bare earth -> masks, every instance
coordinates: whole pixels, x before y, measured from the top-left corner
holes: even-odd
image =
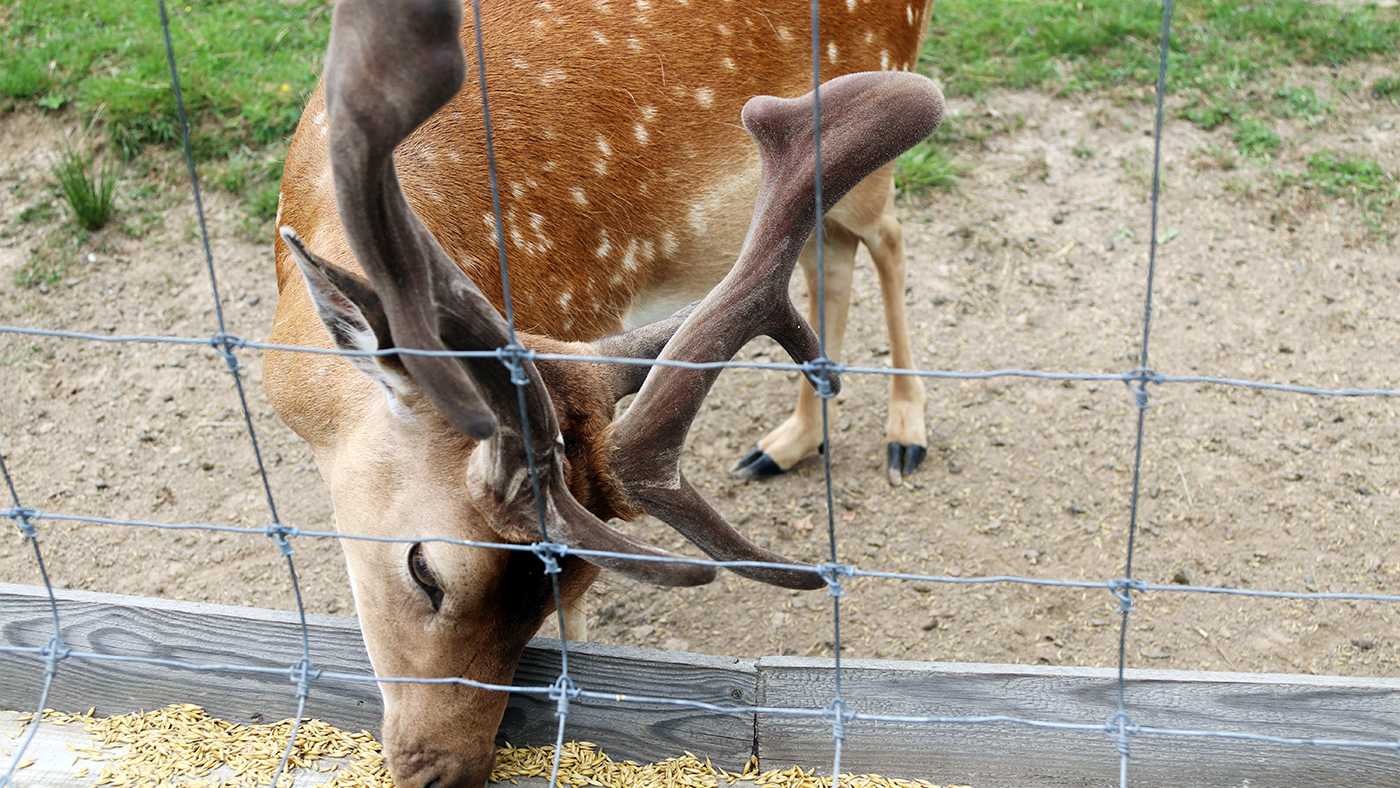
[[[963,151],[970,170],[959,190],[904,207],[910,267],[907,291],[918,363],[925,369],[1118,373],[1138,366],[1148,257],[1151,108],[1137,95],[1048,100],[1033,93],[1007,93],[951,106],[965,117],[1004,130]],[[1296,72],[1289,82],[1316,85],[1338,112],[1321,125],[1271,120],[1286,144],[1274,162],[1235,158],[1226,127],[1208,133],[1177,119],[1165,128],[1165,184],[1148,366],[1162,374],[1218,376],[1336,388],[1400,388],[1400,260],[1393,237],[1372,231],[1349,203],[1278,184],[1278,172],[1303,170],[1307,155],[1329,148],[1364,155],[1400,172],[1400,111],[1392,102],[1335,94],[1314,73]],[[862,569],[945,575],[1107,580],[1124,575],[1137,409],[1124,384],[1016,379],[929,382],[930,459],[905,489],[890,489],[883,469],[884,379],[848,375],[832,421],[837,557]],[[1400,429],[1394,400],[1323,398],[1203,384],[1151,386],[1133,575],[1149,582],[1276,590],[1400,594]],[[111,344],[0,334],[0,447],[22,504],[52,513],[262,528],[269,512],[227,366],[207,345]],[[155,227],[138,239],[113,228],[92,237],[65,281],[47,292],[12,286],[12,274],[60,221],[21,221],[19,213],[48,194],[46,173],[69,119],[21,113],[0,116],[0,324],[109,334],[207,337],[218,330],[191,203],[176,177],[139,203],[127,198],[123,222],[157,210]],[[853,657],[1098,666],[1117,664],[1118,603],[1109,592],[1007,584],[964,584],[850,580],[841,607],[842,652]],[[1394,604],[1156,593],[1137,596],[1127,647],[1132,667],[1395,676],[1400,637]],[[267,537],[44,521],[40,533],[50,577],[64,587],[278,608],[294,606],[285,562]],[[591,637],[607,642],[734,655],[832,653],[831,598],[772,589],[727,575],[708,588],[659,591],[605,576],[591,602]],[[829,557],[822,463],[809,459],[790,475],[767,483],[734,483],[728,466],[787,414],[796,384],[781,372],[726,372],[693,430],[686,472],[735,524],[765,546],[808,561]],[[228,334],[264,339],[276,301],[269,239],[242,229],[242,211],[217,193],[206,200]],[[277,420],[261,390],[261,353],[238,354],[280,521],[305,530],[333,530],[327,494],[306,447]],[[295,560],[308,610],[353,615],[340,549],[333,540],[297,539]],[[847,363],[883,367],[887,348],[873,270],[858,269]],[[30,549],[13,529],[0,539],[0,582],[40,583]],[[654,521],[628,527],[672,548],[681,540]],[[783,360],[766,340],[750,344],[741,358]],[[1386,72],[1351,73],[1367,85]]]

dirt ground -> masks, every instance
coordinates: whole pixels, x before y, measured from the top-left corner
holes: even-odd
[[[1138,366],[1148,252],[1151,108],[1138,97],[1096,96],[1050,100],[1033,93],[1003,93],[951,105],[966,121],[1001,130],[959,154],[968,171],[958,190],[903,207],[909,264],[907,293],[917,361],[924,369],[1118,373]],[[1297,72],[1286,79],[1314,86],[1337,110],[1322,126],[1272,120],[1286,144],[1275,161],[1234,157],[1227,127],[1208,132],[1176,119],[1165,128],[1165,190],[1148,366],[1166,375],[1206,375],[1317,386],[1400,389],[1400,260],[1394,240],[1369,229],[1353,205],[1279,183],[1278,173],[1302,171],[1307,155],[1329,148],[1364,155],[1400,172],[1400,112],[1393,102],[1337,94],[1321,73]],[[987,575],[1104,580],[1124,574],[1137,409],[1123,384],[1016,379],[929,382],[930,459],[903,488],[889,488],[883,468],[885,379],[848,376],[832,420],[838,557],[861,568],[968,578]],[[1147,418],[1134,575],[1150,582],[1277,590],[1400,594],[1400,427],[1393,399],[1315,397],[1195,383],[1154,386]],[[227,367],[207,346],[107,344],[0,333],[0,447],[22,504],[49,512],[139,520],[262,527],[268,508]],[[0,114],[0,324],[121,335],[209,336],[217,329],[192,207],[178,179],[123,184],[125,223],[148,225],[141,238],[112,229],[91,237],[67,278],[54,288],[15,288],[11,276],[61,221],[20,217],[50,192],[44,172],[59,148],[66,117]],[[842,652],[851,657],[1096,666],[1117,664],[1118,605],[1110,593],[997,583],[969,584],[851,580],[842,604]],[[1272,600],[1159,592],[1139,596],[1128,639],[1129,666],[1383,676],[1397,674],[1397,606],[1365,602]],[[284,561],[266,537],[44,521],[40,533],[50,576],[63,587],[279,608],[294,606]],[[725,576],[707,588],[662,591],[604,576],[591,600],[591,638],[607,642],[742,656],[832,653],[831,599],[819,593],[792,593]],[[782,373],[726,372],[692,431],[686,472],[732,521],[762,544],[801,559],[822,560],[828,553],[822,464],[810,460],[776,481],[736,484],[728,467],[786,415],[797,383]],[[255,340],[266,337],[276,300],[269,239],[247,231],[238,206],[216,193],[207,202],[227,332]],[[261,389],[261,354],[242,351],[246,387],[280,520],[305,530],[331,530],[328,495],[305,445],[276,419]],[[332,540],[297,539],[295,557],[309,611],[354,614],[339,548]],[[847,362],[880,367],[888,355],[873,269],[858,269]],[[13,529],[0,538],[0,582],[40,582],[30,550]],[[675,549],[681,540],[653,521],[629,527]],[[742,355],[779,360],[772,343],[754,341]]]

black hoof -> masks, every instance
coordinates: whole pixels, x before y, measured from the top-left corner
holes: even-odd
[[[758,480],[770,478],[785,473],[784,469],[779,466],[774,459],[760,448],[755,448],[738,462],[732,472],[732,477],[749,480]]]
[[[913,474],[921,465],[927,454],[927,448],[918,444],[906,445],[891,441],[887,446],[887,465],[889,480],[892,485],[900,485],[904,478]]]

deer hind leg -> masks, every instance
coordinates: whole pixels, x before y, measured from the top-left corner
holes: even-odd
[[[753,479],[767,478],[788,471],[799,461],[818,452],[822,447],[822,424],[821,401],[806,380],[800,382],[796,409],[786,421],[763,438],[755,449],[739,461],[734,470],[735,477]],[[842,225],[829,218],[824,223],[823,261],[824,265],[824,289],[826,294],[825,331],[826,355],[833,360],[840,360],[849,308],[853,266],[859,238]],[[808,240],[799,258],[808,286],[809,319],[814,329],[818,327],[818,297],[815,238]],[[834,410],[829,410],[829,417],[834,418]]]
[[[902,233],[894,208],[893,165],[888,165],[867,178],[829,212],[825,222],[825,268],[827,352],[832,359],[840,360],[849,309],[852,271],[857,243],[864,242],[871,254],[880,282],[893,367],[914,369],[904,302],[905,263]],[[740,478],[763,478],[782,473],[821,447],[821,402],[805,381],[800,387],[797,407],[792,417],[759,442],[759,447],[741,460],[734,472]],[[917,469],[926,455],[925,391],[920,379],[910,376],[891,376],[887,444],[889,482],[896,485]],[[807,277],[811,323],[817,325],[815,246],[810,240],[800,259]]]

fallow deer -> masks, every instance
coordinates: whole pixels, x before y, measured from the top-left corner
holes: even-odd
[[[340,531],[409,541],[343,541],[365,642],[379,677],[460,678],[495,685],[508,683],[526,643],[555,604],[543,562],[534,554],[443,542],[439,539],[522,545],[548,538],[570,548],[611,553],[560,558],[559,588],[565,603],[577,600],[603,567],[660,586],[704,584],[716,575],[710,565],[647,561],[669,555],[615,531],[605,520],[653,513],[717,560],[763,562],[734,572],[792,589],[821,587],[819,574],[749,543],[689,485],[678,465],[685,434],[719,370],[536,360],[524,351],[512,355],[514,371],[497,358],[392,353],[346,357],[269,351],[264,367],[267,391],[281,417],[311,445],[330,490]],[[799,363],[819,358],[817,337],[787,298],[788,281],[819,216],[815,207],[812,97],[751,99],[741,117],[757,156],[728,147],[686,150],[685,129],[697,146],[717,137],[714,120],[696,118],[702,81],[685,84],[686,95],[630,94],[617,82],[576,112],[494,85],[500,131],[506,237],[520,343],[535,352],[700,362],[728,361],[753,336],[770,335]],[[459,0],[340,0],[334,13],[324,81],[297,132],[284,178],[277,257],[280,298],[272,338],[275,343],[357,351],[487,351],[511,346],[513,335],[495,305],[502,286],[490,263],[498,249],[477,243],[484,214],[479,158],[480,116],[460,89],[469,66]],[[390,769],[400,788],[480,787],[490,771],[505,694],[464,685],[385,682],[383,740]],[[909,73],[861,73],[836,79],[822,88],[823,210],[835,212],[901,152],[929,134],[942,119],[942,96],[930,81]],[[736,199],[753,195],[757,205],[736,262],[703,302],[621,335],[619,305],[634,304],[656,260],[706,245],[705,231],[737,220]],[[632,148],[604,136],[583,161],[547,143],[528,159],[529,145],[595,121],[641,146],[668,142],[676,169],[639,179]],[[553,25],[539,6],[509,9],[487,5],[483,32]],[[561,191],[576,207],[532,215],[521,207],[529,191]],[[588,236],[623,246],[622,266],[607,267],[575,244]],[[596,20],[595,33],[621,52],[633,51],[625,26]],[[487,52],[509,74],[513,56],[549,57],[519,43]],[[777,39],[800,34],[767,10],[752,12]],[[679,205],[678,227],[656,224],[649,212]],[[723,16],[732,34],[746,28],[745,15],[726,3]],[[661,8],[640,2],[626,11],[633,26]],[[538,93],[541,74],[527,63],[516,76]],[[614,424],[616,400],[635,391],[636,399]],[[815,367],[813,381],[839,385],[831,371]],[[689,116],[689,122],[663,122],[668,111]],[[527,446],[538,462],[533,478],[527,467]],[[609,189],[634,189],[632,204]],[[590,51],[568,52],[581,67]]]

